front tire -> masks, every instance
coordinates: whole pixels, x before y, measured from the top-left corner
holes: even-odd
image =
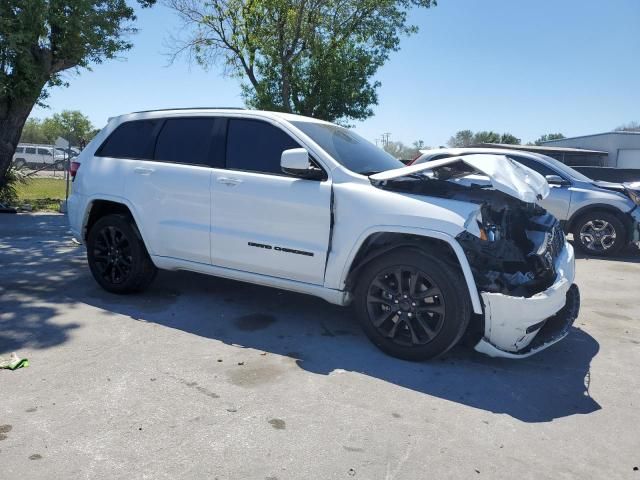
[[[96,281],[106,290],[113,293],[124,294],[142,291],[148,287],[155,277],[157,270],[150,258],[144,244],[134,223],[130,217],[118,214],[111,214],[101,218],[94,224],[89,232],[87,240],[87,254],[89,266]]]
[[[458,343],[467,328],[471,314],[470,300],[465,282],[461,274],[451,267],[417,249],[406,248],[394,251],[377,258],[364,267],[355,290],[354,309],[365,333],[376,346],[389,355],[407,360],[416,361],[430,359],[443,354]]]
[[[583,215],[577,220],[572,231],[574,238],[574,243],[579,250],[586,254],[600,256],[611,256],[617,254],[626,243],[627,233],[624,225],[617,216],[609,212],[601,210],[594,210]]]

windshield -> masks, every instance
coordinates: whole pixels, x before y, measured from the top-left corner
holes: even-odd
[[[297,121],[290,122],[307,135],[338,162],[349,170],[360,174],[367,175],[404,167],[404,164],[351,130],[336,125],[312,122]]]

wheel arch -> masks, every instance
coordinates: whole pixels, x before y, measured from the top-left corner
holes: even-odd
[[[584,215],[592,211],[605,211],[614,215],[622,222],[626,230],[627,236],[632,232],[631,218],[627,214],[616,207],[608,204],[599,204],[591,204],[583,207],[574,212],[565,225],[565,232],[569,233],[572,232],[576,225],[576,222]]]
[[[456,240],[451,236],[441,232],[415,228],[399,227],[387,227],[365,232],[353,248],[344,269],[341,283],[347,291],[351,291],[358,275],[364,266],[374,259],[399,248],[417,248],[426,253],[437,252],[441,254],[438,258],[449,262],[459,269],[465,279],[474,314],[483,314],[482,305],[475,281],[469,264],[464,252]]]
[[[131,204],[126,199],[110,197],[98,197],[88,200],[85,212],[81,232],[83,240],[86,242],[89,230],[96,221],[106,215],[113,214],[123,214],[129,216],[134,223],[135,229],[141,238],[150,254],[149,245],[146,241],[144,232],[135,210]]]

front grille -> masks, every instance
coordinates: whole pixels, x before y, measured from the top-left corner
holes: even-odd
[[[552,261],[554,264],[556,260],[560,255],[565,245],[565,236],[563,231],[559,224],[557,222],[549,233],[547,240],[547,251],[551,256]]]
[[[555,274],[555,263],[557,259],[561,254],[565,245],[565,236],[563,231],[558,222],[556,222],[546,234],[546,237],[543,244],[535,257],[538,259],[541,270],[546,272],[552,275]]]

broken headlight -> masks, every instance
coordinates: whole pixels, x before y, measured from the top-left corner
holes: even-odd
[[[484,241],[494,242],[500,240],[503,236],[501,228],[497,225],[483,221],[481,209],[470,215],[464,225],[466,231],[479,238]]]

